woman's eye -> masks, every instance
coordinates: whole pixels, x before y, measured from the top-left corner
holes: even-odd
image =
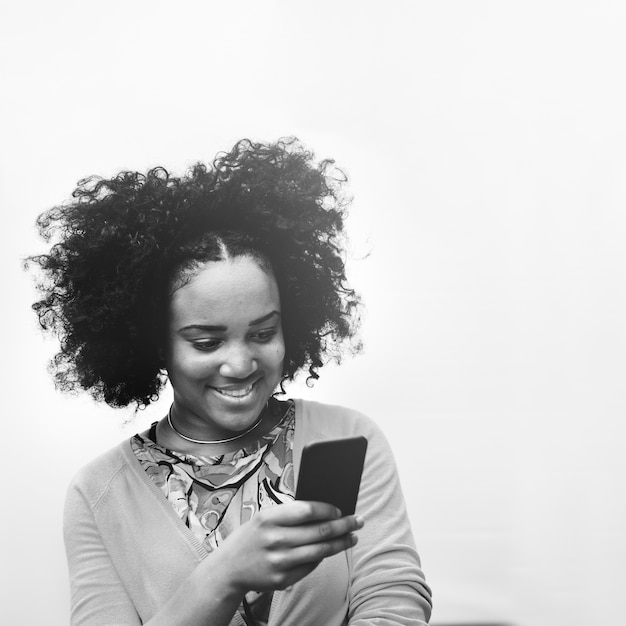
[[[267,342],[271,340],[276,334],[276,329],[269,329],[267,330],[259,331],[255,336],[256,340],[262,342]]]
[[[220,344],[220,340],[204,340],[200,341],[194,341],[192,346],[196,349],[204,351],[210,351],[216,349]]]

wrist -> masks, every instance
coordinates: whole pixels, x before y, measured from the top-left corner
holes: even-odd
[[[235,575],[232,569],[231,564],[223,562],[220,549],[218,548],[203,560],[194,573],[197,574],[197,583],[205,589],[209,586],[211,590],[211,595],[217,600],[227,603],[235,603],[238,607],[246,592],[249,591],[245,586]]]

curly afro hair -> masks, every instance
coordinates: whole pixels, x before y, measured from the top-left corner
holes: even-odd
[[[48,254],[30,257],[26,262],[42,268],[44,279],[38,285],[42,297],[33,306],[42,328],[59,336],[60,349],[51,364],[57,386],[64,391],[89,390],[93,397],[117,408],[134,403],[139,409],[156,400],[167,379],[163,360],[171,290],[189,278],[200,264],[230,256],[250,255],[275,274],[279,289],[286,349],[281,386],[301,369],[308,369],[308,379],[316,379],[326,356],[340,361],[341,347],[347,344],[359,350],[353,339],[358,325],[359,297],[346,283],[343,249],[343,225],[347,201],[342,191],[346,176],[329,160],[318,162],[294,137],[269,144],[240,140],[229,153],[220,153],[211,166],[197,164],[181,177],[176,177],[160,166],[143,173],[124,171],[110,179],[93,177],[80,181],[69,202],[45,211],[37,220],[40,235],[53,244]]]

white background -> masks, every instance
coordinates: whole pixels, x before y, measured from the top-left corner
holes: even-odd
[[[21,270],[20,258],[44,250],[33,226],[37,213],[67,198],[79,177],[163,164],[179,173],[196,160],[208,160],[243,136],[263,141],[294,134],[321,157],[334,157],[350,176],[354,203],[348,227],[352,236],[350,272],[367,305],[363,355],[326,370],[313,390],[297,385],[291,393],[355,407],[377,419],[396,451],[417,542],[436,605],[432,622],[490,620],[525,626],[624,624],[626,529],[624,437],[626,353],[626,5],[621,2],[571,2],[189,1],[131,0],[83,1],[3,0],[0,10],[1,132],[0,177],[3,359],[2,364],[2,623],[67,625],[68,589],[61,534],[62,503],[67,482],[80,465],[164,414],[170,397],[136,416],[96,405],[87,397],[65,397],[54,391],[46,366],[55,342],[43,339],[29,306],[34,298],[32,278]]]

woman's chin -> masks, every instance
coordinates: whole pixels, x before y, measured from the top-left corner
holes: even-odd
[[[266,404],[266,400],[260,401],[256,401],[244,398],[225,398],[220,397],[218,403],[211,403],[207,408],[207,413],[211,422],[224,433],[224,437],[238,434],[244,432],[255,424],[258,420]]]

